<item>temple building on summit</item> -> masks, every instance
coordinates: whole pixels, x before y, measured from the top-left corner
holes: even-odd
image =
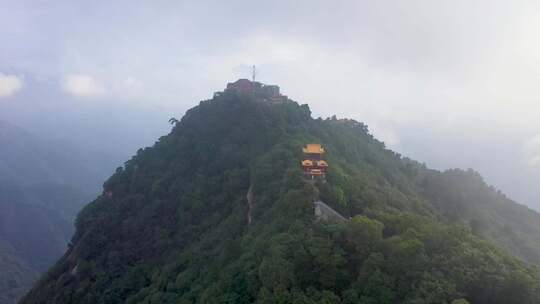
[[[222,92],[218,92],[214,93],[214,97],[218,97],[222,95],[228,93],[254,97],[260,99],[273,102],[282,102],[287,100],[287,96],[282,95],[280,92],[280,87],[276,85],[269,85],[258,82],[253,80],[245,79],[241,79],[227,84],[226,89]]]
[[[319,144],[308,144],[303,148],[303,152],[305,156],[302,161],[302,165],[304,172],[305,177],[309,179],[313,179],[320,178],[324,179],[327,172],[328,164],[323,158],[325,153],[325,149]]]

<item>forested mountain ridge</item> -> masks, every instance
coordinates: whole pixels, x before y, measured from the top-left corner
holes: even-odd
[[[352,120],[312,119],[309,107],[290,101],[271,103],[236,94],[223,94],[188,111],[170,134],[159,139],[153,147],[140,150],[104,184],[104,192],[78,215],[75,235],[67,252],[20,303],[468,303],[540,303],[540,274],[536,265],[527,263],[500,248],[505,246],[529,261],[536,262],[538,247],[535,233],[540,231],[537,214],[522,208],[487,186],[474,172],[460,171],[437,172],[388,150],[369,134],[366,125]],[[325,145],[330,166],[326,183],[310,184],[303,179],[301,167],[302,147],[311,141]],[[321,199],[350,219],[347,223],[335,224],[314,221],[313,200]],[[247,220],[248,207],[246,196],[250,188],[253,195],[250,224]],[[497,227],[499,217],[508,223]],[[518,250],[512,243],[528,250]],[[484,206],[495,207],[484,212]]]

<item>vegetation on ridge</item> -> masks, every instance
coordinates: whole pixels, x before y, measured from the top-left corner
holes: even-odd
[[[536,263],[540,248],[534,235],[540,228],[538,215],[511,202],[486,185],[474,172],[460,171],[437,172],[388,150],[369,134],[365,125],[351,120],[311,119],[309,107],[290,102],[275,104],[260,102],[232,94],[225,94],[189,110],[169,135],[163,137],[151,148],[142,149],[105,183],[103,194],[79,213],[76,233],[66,254],[25,298],[22,303],[435,303],[538,303],[540,299],[540,275],[536,266],[525,262],[499,247],[507,247],[523,258]],[[320,141],[325,147],[330,168],[326,183],[313,185],[303,180],[300,165],[303,144]],[[344,224],[314,222],[312,201],[318,197],[352,220]],[[246,195],[250,186],[254,197],[251,225],[247,223]],[[507,223],[501,228],[492,220],[495,216]]]

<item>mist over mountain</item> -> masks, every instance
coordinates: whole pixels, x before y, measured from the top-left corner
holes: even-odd
[[[0,239],[0,303],[7,304],[14,303],[28,291],[38,278],[39,275],[37,271],[31,268],[20,258],[15,250],[7,241]]]
[[[276,101],[266,96],[226,92],[189,110],[168,135],[161,137],[154,146],[140,150],[108,179],[101,194],[79,214],[72,244],[60,260],[23,299],[23,303],[360,303],[537,303],[540,299],[540,273],[537,266],[540,261],[540,215],[508,199],[504,194],[487,185],[479,174],[471,170],[436,171],[389,150],[369,133],[365,124],[350,119],[312,119],[309,107],[281,98]],[[324,183],[305,180],[301,167],[302,146],[315,142],[325,146],[330,167]],[[317,221],[313,210],[315,200],[321,200],[345,217],[345,222]]]
[[[29,74],[21,72],[25,81],[24,89],[12,96],[2,98],[0,105],[0,119],[22,127],[41,138],[74,144],[90,153],[102,154],[104,159],[114,160],[116,167],[138,149],[150,145],[171,127],[167,122],[171,116],[181,116],[188,107],[187,98],[179,96],[175,103],[163,104],[149,102],[118,100],[109,100],[109,98],[79,98],[68,95],[62,91],[58,80],[47,78],[37,78]],[[454,168],[473,168],[481,173],[489,183],[495,185],[517,201],[537,210],[540,199],[540,188],[536,186],[536,181],[540,179],[540,171],[530,163],[538,151],[534,130],[520,131],[511,126],[500,126],[495,135],[489,121],[471,116],[463,125],[466,131],[454,127],[451,122],[442,123],[409,120],[404,116],[396,121],[381,121],[372,119],[371,114],[366,113],[363,115],[353,114],[354,118],[365,120],[370,124],[372,131],[392,149],[412,158],[424,161],[431,167],[443,170]],[[332,109],[324,102],[311,105],[315,116],[334,114],[334,109],[340,117],[350,117],[350,111],[340,107]],[[204,99],[209,96],[212,90],[218,89],[220,84],[213,84],[205,86],[206,90],[198,89],[198,94],[192,95],[188,98]],[[307,100],[319,100],[321,96],[313,95],[312,91],[304,88],[304,92],[295,88],[294,92]],[[403,100],[400,106],[405,106],[407,101]],[[248,72],[247,68],[240,71],[244,74]],[[486,127],[478,128],[477,123]]]
[[[0,152],[0,180],[6,180],[27,185],[45,182],[70,185],[87,192],[98,190],[103,178],[113,168],[114,158],[104,154],[93,153],[65,142],[47,141],[36,137],[23,130],[0,120],[0,144],[2,148]]]
[[[96,195],[107,175],[114,171],[115,158],[105,153],[94,153],[64,141],[53,141],[40,138],[22,129],[4,121],[0,121],[0,274],[0,303],[5,304],[15,303],[30,287],[35,282],[39,275],[47,270],[61,255],[67,249],[67,244],[74,231],[73,222],[80,209]]]
[[[222,86],[223,80],[248,76],[253,63],[260,69],[259,77],[268,82],[278,82],[292,96],[309,103],[315,117],[348,117],[366,122],[376,136],[394,150],[442,170],[454,168],[474,168],[493,184],[518,201],[540,211],[540,189],[535,183],[540,177],[539,105],[540,37],[537,32],[540,8],[537,1],[523,0],[518,2],[465,0],[449,3],[418,1],[396,2],[346,1],[338,4],[325,1],[275,1],[266,3],[238,0],[222,3],[172,2],[162,5],[126,1],[89,3],[60,0],[54,5],[26,0],[0,2],[0,36],[5,38],[0,56],[0,73],[6,83],[0,94],[0,118],[20,126],[43,138],[61,138],[99,150],[106,146],[128,158],[138,148],[152,144],[154,139],[167,131],[167,116],[181,116],[194,100],[203,100]],[[129,130],[137,129],[138,138]]]
[[[69,200],[56,200],[51,205],[39,195],[32,195],[32,191],[16,185],[2,182],[0,188],[0,274],[0,303],[5,304],[15,303],[35,282],[41,273],[45,272],[59,257],[66,248],[67,244],[73,233],[73,217],[66,215],[73,209],[79,210],[84,204],[87,196],[77,193]],[[60,204],[68,206],[65,210]],[[63,191],[59,191],[58,195],[63,195]],[[50,192],[55,190],[46,189]]]
[[[474,121],[469,121],[467,130],[463,132],[450,126],[441,130],[430,131],[431,125],[421,124],[406,127],[401,133],[399,143],[390,146],[405,155],[416,159],[420,159],[431,167],[441,170],[456,168],[473,168],[482,174],[488,183],[497,187],[514,200],[529,207],[539,211],[540,193],[540,188],[537,183],[540,178],[540,171],[532,161],[538,148],[538,142],[535,138],[533,129],[523,133],[511,128],[504,128],[495,135],[488,121],[476,121],[484,126],[481,130],[474,127]]]
[[[310,0],[286,1],[71,1],[0,0],[0,304],[29,303],[269,303],[507,304],[540,303],[540,85],[540,2],[532,0],[378,1],[354,0],[332,1]],[[224,79],[241,79],[222,90]],[[281,93],[307,104],[298,104]]]

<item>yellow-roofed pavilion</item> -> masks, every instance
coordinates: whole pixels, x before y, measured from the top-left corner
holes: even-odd
[[[304,175],[310,179],[321,178],[324,180],[328,166],[328,163],[322,159],[325,151],[321,144],[307,144],[303,149],[304,155],[305,153],[305,158],[302,162],[302,166],[304,171]]]
[[[307,144],[306,147],[303,148],[303,152],[307,154],[324,154],[325,152],[324,148],[319,144]]]

